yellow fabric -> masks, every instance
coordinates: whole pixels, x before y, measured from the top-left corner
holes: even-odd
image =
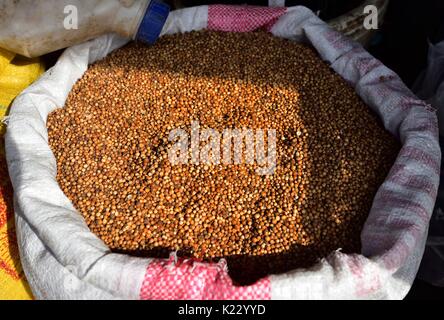
[[[15,54],[7,51],[1,48],[0,49],[0,74],[2,74],[3,70],[6,66],[8,66],[15,56]]]
[[[3,118],[6,114],[10,104],[15,97],[35,80],[40,74],[44,72],[44,67],[38,58],[31,59],[17,56],[12,59],[10,57],[10,53],[4,54],[3,57],[0,51],[0,118]],[[0,130],[0,133],[4,133],[5,127],[2,123]],[[9,61],[7,64],[4,62]]]
[[[16,57],[7,65],[3,67],[3,70],[0,74],[0,105],[6,106],[23,90],[30,84],[44,71],[43,66],[39,61],[39,59],[30,59],[22,57]]]
[[[6,128],[2,122],[0,129],[0,300],[7,299],[32,299],[32,294],[26,280],[20,263],[13,214],[13,193],[11,184],[9,179],[4,152],[4,144],[3,135]],[[8,114],[9,107],[14,98],[24,89],[40,76],[44,71],[44,67],[38,58],[30,59],[19,56],[4,50],[0,48],[0,119],[3,120],[4,116]]]
[[[30,289],[24,276],[22,268],[20,264],[15,232],[14,220],[11,216],[4,225],[0,229],[0,300],[8,299],[21,300],[27,300],[32,299],[32,294]],[[4,204],[3,202],[1,205],[2,210],[13,203]],[[4,201],[6,199],[0,199],[0,201]]]

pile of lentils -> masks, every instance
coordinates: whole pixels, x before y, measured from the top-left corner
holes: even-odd
[[[50,114],[47,122],[50,144],[57,161],[57,179],[64,192],[83,216],[90,229],[114,251],[137,255],[162,257],[175,250],[181,256],[208,261],[227,259],[229,272],[237,284],[249,284],[270,273],[279,273],[309,265],[339,248],[346,252],[360,252],[360,233],[370,209],[374,195],[386,176],[399,150],[398,141],[384,130],[378,119],[357,95],[352,87],[322,61],[312,47],[272,36],[267,32],[238,33],[199,31],[161,37],[153,46],[131,43],[93,64],[73,87],[64,106]],[[199,121],[200,126],[222,131],[227,128],[276,129],[276,167],[273,175],[260,175],[256,173],[257,163],[225,164],[172,164],[167,153],[173,143],[168,138],[170,131],[179,128],[190,131],[191,121]]]

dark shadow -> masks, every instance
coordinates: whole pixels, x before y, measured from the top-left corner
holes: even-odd
[[[414,282],[409,292],[405,298],[405,300],[437,300],[444,301],[444,287],[440,287],[434,286],[428,283],[417,278]]]

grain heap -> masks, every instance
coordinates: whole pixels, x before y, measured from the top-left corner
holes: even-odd
[[[398,142],[383,129],[374,115],[345,81],[325,64],[310,47],[274,37],[265,32],[231,33],[200,31],[163,37],[153,46],[131,43],[91,66],[74,86],[64,107],[51,113],[48,119],[49,142],[57,160],[58,170],[57,178],[61,188],[84,217],[88,225],[111,249],[142,255],[161,255],[174,249],[183,255],[208,260],[227,257],[232,277],[240,283],[248,283],[268,273],[279,272],[306,265],[338,248],[348,252],[360,252],[360,233],[377,189],[384,179],[399,150]],[[167,155],[172,143],[167,139],[171,130],[177,128],[188,130],[193,119],[199,121],[200,125],[220,131],[231,128],[276,129],[276,169],[273,175],[258,175],[255,171],[257,164],[172,164]]]

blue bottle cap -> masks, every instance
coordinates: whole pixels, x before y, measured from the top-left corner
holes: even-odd
[[[170,8],[167,4],[165,4],[158,0],[151,0],[149,5],[141,22],[135,38],[136,40],[140,40],[147,43],[152,44],[156,41],[159,36],[165,22],[168,16]]]

